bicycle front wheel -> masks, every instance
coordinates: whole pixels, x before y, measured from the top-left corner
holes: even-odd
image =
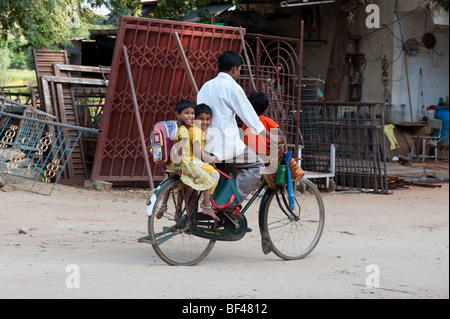
[[[186,191],[184,186],[179,178],[173,177],[165,182],[157,192],[155,201],[151,215],[148,219],[148,226],[149,236],[153,247],[158,256],[165,262],[170,265],[195,265],[205,258],[213,248],[215,241],[198,237],[191,234],[190,229],[190,220],[187,216],[187,211],[185,204]]]
[[[313,251],[319,241],[324,228],[325,212],[323,201],[320,192],[312,182],[304,178],[294,182],[294,209],[290,209],[287,188],[280,188],[276,190],[270,190],[265,201],[263,201],[262,213],[263,221],[262,227],[271,246],[271,249],[276,255],[285,260],[292,260],[304,258]]]

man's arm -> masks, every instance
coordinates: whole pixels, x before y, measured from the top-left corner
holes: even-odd
[[[232,95],[233,97],[230,107],[235,111],[238,116],[247,126],[251,130],[253,134],[257,135],[262,133],[265,131],[265,127],[261,122],[253,107],[247,98],[242,88],[236,83],[236,92]]]
[[[263,134],[265,133],[266,138],[270,139],[271,142],[277,144],[286,144],[287,142],[286,135],[285,137],[284,133],[279,129],[275,131],[277,132],[275,133],[268,132],[266,129],[265,132],[261,134]]]

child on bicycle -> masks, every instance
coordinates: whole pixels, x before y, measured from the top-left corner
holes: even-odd
[[[196,106],[190,101],[186,100],[182,100],[176,104],[176,114],[182,123],[178,131],[176,148],[172,158],[174,163],[175,174],[179,174],[182,182],[186,185],[198,191],[203,191],[204,198],[201,204],[202,213],[211,217],[218,222],[220,219],[216,215],[211,205],[211,193],[217,185],[220,175],[210,164],[203,162],[206,161],[214,163],[214,158],[204,153],[201,148],[203,131],[199,126],[194,123],[195,113]],[[204,117],[205,112],[201,112],[198,116]],[[202,121],[198,120],[199,125],[202,126]],[[205,128],[207,128],[206,121],[205,122]],[[208,115],[210,120],[211,114]]]
[[[274,129],[278,129],[278,134],[280,134],[284,143],[286,143],[286,139],[285,136],[281,130],[279,130],[279,125],[275,121],[268,117],[264,116],[264,112],[265,113],[269,106],[269,99],[267,95],[263,92],[252,92],[248,97],[248,98],[260,120],[268,132]],[[242,128],[244,132],[244,143],[262,158],[268,158],[265,156],[270,154],[270,140],[266,136],[260,135],[255,136],[248,127],[244,124]]]
[[[215,174],[216,170],[215,169],[213,173],[210,169],[215,167],[215,156],[210,155],[203,151],[206,137],[205,131],[207,130],[211,122],[212,112],[211,108],[206,104],[203,103],[196,106],[195,111],[195,126],[200,127],[201,131],[196,130],[197,134],[201,132],[201,136],[192,136],[191,139],[195,156],[199,158],[206,163],[211,164],[206,168],[210,170],[210,174]],[[195,131],[192,129],[190,129],[190,133]],[[214,189],[212,189],[211,194],[213,193]]]

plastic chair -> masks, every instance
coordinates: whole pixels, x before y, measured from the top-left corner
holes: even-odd
[[[431,134],[438,130],[438,135],[415,135],[411,137],[413,140],[411,148],[411,157],[418,157],[422,159],[422,164],[426,158],[435,158],[436,161],[438,161],[438,154],[437,141],[441,138],[442,130],[442,120],[438,119],[428,119],[428,126],[431,130]],[[434,149],[434,155],[426,155],[426,146],[428,145]],[[421,139],[422,141],[422,154],[415,154],[415,150],[419,145]]]

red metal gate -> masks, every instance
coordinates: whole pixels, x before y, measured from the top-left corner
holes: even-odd
[[[239,29],[236,28],[142,18],[122,17],[120,21],[105,104],[101,128],[102,132],[98,140],[92,174],[92,179],[114,182],[147,181],[148,177],[146,170],[138,132],[135,122],[132,96],[121,48],[126,45],[142,123],[148,149],[150,145],[150,132],[155,122],[175,118],[174,107],[180,99],[190,99],[195,102],[196,98],[183,68],[179,53],[172,35],[178,32],[198,88],[217,74],[217,58],[219,53],[229,50],[240,52],[242,46]],[[151,163],[154,181],[163,180],[164,173]]]

